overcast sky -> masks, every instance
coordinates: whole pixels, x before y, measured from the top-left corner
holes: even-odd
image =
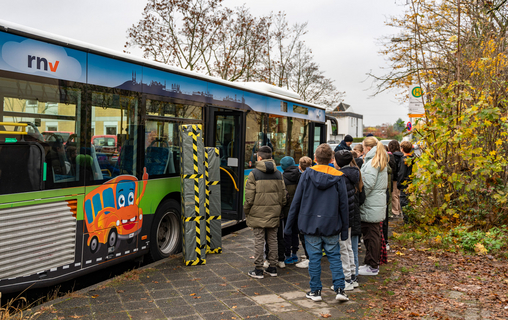
[[[346,92],[344,102],[351,105],[354,112],[364,115],[364,125],[378,125],[386,122],[393,123],[399,118],[407,121],[407,103],[400,103],[395,96],[397,92],[392,91],[373,97],[372,80],[367,77],[368,72],[382,74],[382,68],[387,66],[384,57],[379,55],[379,38],[397,34],[397,30],[385,26],[384,22],[389,16],[402,14],[406,0],[366,0],[362,1],[328,0],[224,0],[224,4],[229,7],[240,6],[245,3],[253,15],[264,15],[285,10],[289,23],[299,23],[308,22],[308,33],[303,37],[313,52],[315,59],[327,76],[334,80],[338,90]],[[140,19],[146,0],[138,0],[16,0],[14,1],[3,1],[0,12],[0,19],[115,50],[122,51],[126,40],[126,29]]]

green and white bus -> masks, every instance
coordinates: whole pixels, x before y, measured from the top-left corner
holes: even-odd
[[[315,147],[325,141],[325,111],[322,107],[304,102],[294,93],[262,83],[234,83],[97,47],[6,22],[0,20],[0,292],[20,291],[28,287],[43,287],[117,263],[145,255],[158,260],[180,251],[182,240],[180,194],[179,124],[203,124],[205,145],[219,148],[221,164],[221,205],[223,225],[245,220],[242,208],[245,178],[255,165],[257,147],[271,145],[276,163],[286,155],[293,156],[297,162],[301,156],[311,156]]]

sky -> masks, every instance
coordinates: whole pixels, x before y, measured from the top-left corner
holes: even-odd
[[[231,7],[246,5],[254,16],[266,15],[272,12],[284,11],[290,24],[308,22],[308,33],[302,38],[312,50],[315,60],[328,77],[333,79],[338,90],[346,92],[343,102],[350,105],[353,111],[363,115],[364,126],[379,125],[383,123],[393,123],[399,118],[408,121],[408,103],[399,101],[396,96],[400,91],[389,91],[372,97],[375,91],[372,79],[366,75],[370,72],[380,75],[384,73],[383,68],[387,67],[386,57],[380,56],[380,40],[384,37],[396,37],[397,33],[396,29],[385,26],[385,21],[391,16],[401,15],[406,8],[406,0],[366,0],[362,1],[328,0],[224,0],[223,5]],[[128,28],[140,20],[146,1],[142,0],[88,0],[84,1],[68,0],[18,0],[4,2],[0,11],[0,19],[114,50],[123,51]],[[129,49],[135,55],[140,55],[136,51]]]

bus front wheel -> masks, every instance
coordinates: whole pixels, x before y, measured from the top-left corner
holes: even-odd
[[[163,202],[156,211],[151,227],[150,240],[150,258],[155,261],[168,257],[173,254],[180,252],[182,245],[182,231],[180,214],[180,204],[176,201],[171,199]]]
[[[115,246],[117,242],[118,236],[116,228],[112,228],[109,233],[108,238],[108,243],[109,247],[113,247]]]

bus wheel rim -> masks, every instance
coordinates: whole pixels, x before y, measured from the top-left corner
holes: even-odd
[[[159,250],[164,254],[168,254],[174,251],[175,247],[178,242],[178,232],[180,227],[177,215],[171,211],[167,211],[161,219],[158,226],[157,231],[157,238]]]

